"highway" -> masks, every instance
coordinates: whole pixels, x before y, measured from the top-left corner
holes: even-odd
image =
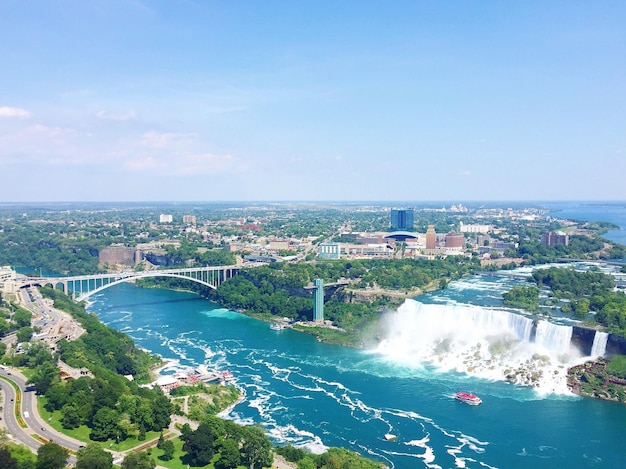
[[[23,375],[14,369],[0,369],[0,384],[4,397],[1,416],[5,427],[19,442],[27,446],[35,452],[42,445],[42,441],[38,439],[37,435],[46,441],[52,441],[68,449],[72,452],[76,452],[85,443],[66,436],[49,427],[41,418],[38,411],[35,392],[27,390],[26,379]],[[18,403],[15,388],[3,378],[9,379],[18,386],[21,392],[21,410],[20,414],[27,425],[26,429],[19,425],[16,416],[16,407]],[[68,465],[72,466],[75,462],[75,457],[70,453]]]

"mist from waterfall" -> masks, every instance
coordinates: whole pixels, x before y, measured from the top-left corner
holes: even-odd
[[[393,362],[418,368],[426,366],[433,366],[442,371],[454,371],[492,380],[506,380],[514,383],[533,386],[540,392],[568,393],[566,382],[567,368],[580,361],[581,353],[571,345],[572,327],[530,318],[501,309],[494,309],[462,304],[424,304],[414,300],[408,300],[395,312],[388,313],[383,319],[384,335],[376,350]]]

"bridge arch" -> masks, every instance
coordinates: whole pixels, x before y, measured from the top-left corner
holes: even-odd
[[[158,277],[164,277],[177,278],[192,281],[201,284],[210,288],[216,291],[216,287],[210,283],[193,277],[174,273],[169,273],[165,271],[156,271],[148,273],[139,276],[130,276],[124,277],[103,285],[93,290],[83,293],[76,297],[76,301],[82,301],[88,298],[92,295],[113,286],[139,278]]]

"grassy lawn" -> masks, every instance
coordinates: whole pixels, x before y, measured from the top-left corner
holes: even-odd
[[[184,462],[180,459],[187,453],[182,450],[183,441],[178,438],[175,438],[171,440],[174,444],[175,451],[174,452],[174,456],[172,460],[168,461],[163,460],[161,456],[165,453],[160,449],[156,448],[156,447],[152,449],[151,454],[154,458],[158,465],[166,467],[170,469],[187,469],[187,463],[182,463]],[[213,468],[213,464],[204,467],[208,468]]]
[[[156,447],[152,449],[151,454],[156,461],[157,465],[165,467],[169,469],[188,469],[188,463],[184,457],[187,453],[182,450],[183,442],[180,438],[175,438],[171,440],[174,444],[174,456],[172,460],[166,461],[161,458],[164,452]],[[219,454],[215,454],[210,464],[201,467],[204,469],[214,469],[214,464],[219,460]],[[245,466],[241,465],[237,469],[247,469]]]
[[[31,369],[26,367],[20,367],[19,370],[27,379],[28,380],[32,377],[35,372],[35,369]]]

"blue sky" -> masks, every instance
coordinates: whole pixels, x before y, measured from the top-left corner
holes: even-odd
[[[0,201],[282,200],[453,200],[626,200],[626,2],[531,1],[517,2],[487,1],[276,1],[4,0],[0,5]]]

